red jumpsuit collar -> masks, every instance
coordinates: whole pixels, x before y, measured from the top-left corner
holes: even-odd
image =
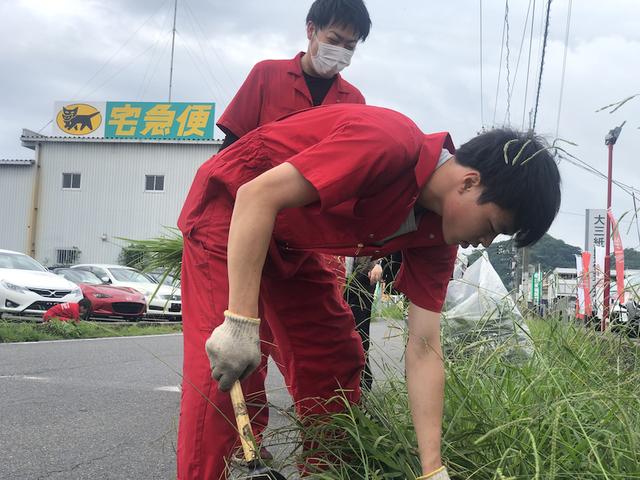
[[[450,153],[455,154],[455,148],[452,140],[448,132],[437,132],[439,133],[427,134],[424,135],[422,144],[416,165],[414,169],[417,186],[421,189],[426,183],[435,170],[442,149],[447,149]]]

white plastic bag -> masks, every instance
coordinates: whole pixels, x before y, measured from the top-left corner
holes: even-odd
[[[488,350],[492,351],[503,347],[509,355],[521,355],[530,356],[533,350],[528,328],[525,323],[522,316],[506,288],[484,252],[463,274],[461,278],[455,278],[450,281],[442,316],[443,344],[447,352]]]

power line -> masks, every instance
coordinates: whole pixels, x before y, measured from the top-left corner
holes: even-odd
[[[528,7],[524,23],[524,27],[520,44],[518,54],[514,76],[514,80],[510,92],[509,98],[513,98],[513,94],[515,90],[521,57],[528,24],[528,20],[531,9],[532,0],[529,0]],[[505,123],[507,120],[507,115],[505,115]],[[526,94],[524,100],[526,106]],[[510,117],[509,122],[510,124]]]
[[[137,94],[135,98],[142,100],[151,81],[153,75],[157,66],[154,67],[154,62],[157,53],[158,59],[161,57],[163,49],[157,49],[163,39],[163,36],[166,32],[166,28],[168,25],[167,20],[169,20],[170,22],[169,9],[166,9],[164,18],[161,23],[161,27],[157,34],[153,50],[151,53],[148,64],[143,77]],[[149,79],[149,83],[147,85],[147,79]],[[151,78],[148,74],[152,73]]]
[[[633,191],[632,196],[634,208],[634,215],[636,222],[636,226],[638,235],[639,245],[640,243],[640,226],[638,216],[638,209],[636,203],[635,191],[634,193]]]
[[[531,59],[533,36],[534,22],[535,18],[536,0],[533,0],[533,6],[531,20],[530,33],[529,46],[527,68],[527,72],[525,88],[524,100],[523,104],[522,125],[522,130],[524,130],[525,119],[527,103],[529,79],[530,77],[530,71]]]
[[[561,115],[562,104],[565,76],[568,45],[571,18],[572,0],[569,0],[568,7],[567,20],[564,45],[563,64],[562,70],[560,92],[558,106],[558,110],[556,126],[555,137],[558,138],[559,127]]]
[[[138,33],[139,31],[161,11],[170,0],[165,0],[165,2],[138,27],[133,33],[98,69],[83,85],[72,97],[73,100],[79,98],[80,94],[110,63]],[[37,131],[40,133],[49,125],[53,122],[53,117]],[[93,94],[96,90],[94,89],[87,97]]]
[[[212,98],[216,98],[216,93],[210,84],[204,72],[200,69],[199,63],[189,47],[186,39],[184,39],[179,31],[176,31],[178,35],[183,42],[183,45],[189,56],[193,62],[195,66],[202,76],[203,79],[212,96]]]
[[[143,56],[153,48],[154,48],[155,44],[153,44],[144,50],[139,54],[131,59],[131,61],[125,64],[111,76],[97,87],[92,90],[88,95],[90,97],[94,93],[99,90],[114,79],[116,77],[126,69],[132,65],[137,59]]]
[[[559,210],[558,214],[562,214],[564,215],[582,217],[582,218],[586,217],[586,214],[584,213],[572,212],[563,210]],[[619,220],[618,223],[629,224],[630,226],[631,222],[632,221],[624,220]]]
[[[194,37],[201,53],[204,61],[205,70],[210,76],[214,83],[218,88],[220,92],[226,99],[230,99],[232,95],[230,95],[226,87],[218,80],[210,63],[203,44],[200,40],[198,29],[203,30],[197,18],[191,9],[188,2],[185,0],[184,4],[187,12],[187,18],[191,25],[194,33]],[[226,73],[231,83],[231,87],[233,88],[234,83],[220,58],[218,56],[219,64]],[[206,41],[203,32],[202,38]],[[215,49],[213,49],[213,50],[215,54]]]
[[[161,11],[168,4],[170,0],[166,0],[160,7],[158,10],[157,10],[143,22],[125,42],[106,60],[100,68],[96,71],[76,94],[79,95],[81,91],[89,85],[93,80],[129,43],[146,24]]]
[[[160,63],[162,59],[162,52],[168,50],[169,44],[171,37],[170,35],[166,35],[163,42],[158,50],[158,55],[153,66],[150,70],[150,74],[147,79],[146,84],[144,82],[139,97],[142,100],[145,95],[158,71]]]
[[[547,9],[545,23],[545,27],[543,39],[543,44],[541,58],[540,67],[537,90],[532,126],[531,130],[535,131],[538,110],[541,85],[544,63],[548,35],[551,0],[547,0]]]
[[[499,96],[499,89],[501,77],[502,63],[504,44],[506,21],[504,21],[503,25],[500,56],[498,76],[496,90],[492,126],[495,126],[495,122],[497,109],[497,105]],[[509,11],[508,10],[508,0],[505,0],[505,12]]]
[[[484,117],[483,94],[483,25],[482,4],[482,0],[479,0],[479,32],[480,42],[479,40],[480,54],[480,104],[481,122],[481,126],[484,130]]]
[[[233,91],[237,90],[238,83],[232,76],[229,71],[226,67],[225,63],[220,56],[215,46],[211,45],[209,47],[209,51],[212,51],[216,57],[218,61],[218,65],[221,66],[223,71],[226,75],[230,82]],[[199,20],[189,5],[189,1],[185,0],[185,4],[187,9],[194,21],[196,25],[199,29],[203,39],[206,41],[206,32]]]
[[[575,157],[570,157],[562,156],[563,160],[581,169],[597,176],[607,181],[607,175],[601,172],[594,167],[587,163]],[[617,180],[613,180],[612,183],[617,186],[626,193],[631,196],[636,192],[640,193],[640,191],[634,187],[626,184]]]
[[[507,0],[505,8],[506,39],[506,72],[507,94],[507,101],[506,112],[507,124],[511,123],[510,122],[510,116],[511,96],[510,73],[510,48],[509,46],[510,34],[509,15],[508,0]]]

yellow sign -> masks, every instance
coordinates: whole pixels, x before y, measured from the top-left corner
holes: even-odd
[[[140,117],[141,109],[137,107],[133,107],[129,104],[125,104],[124,106],[115,107],[111,109],[111,114],[109,118],[108,125],[115,126],[115,136],[129,136],[133,137],[135,135],[139,117]]]
[[[105,117],[105,128],[104,137],[109,138],[151,138],[174,139],[213,139],[214,117],[214,103],[188,103],[184,102],[162,103],[140,102],[106,102]]]
[[[99,110],[92,106],[87,104],[71,104],[62,106],[56,116],[56,122],[59,129],[68,134],[73,135],[87,135],[95,131],[102,123],[102,115]]]

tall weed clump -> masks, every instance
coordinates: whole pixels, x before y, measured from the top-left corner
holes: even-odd
[[[450,354],[444,359],[447,375],[443,429],[443,459],[453,479],[503,480],[508,479],[640,479],[640,350],[638,345],[618,337],[588,331],[578,324],[535,319],[528,322],[535,350],[530,358],[513,359],[507,350],[479,351],[471,356],[466,348],[463,355]],[[327,479],[411,479],[420,474],[417,446],[411,420],[405,381],[401,376],[389,374],[387,379],[378,383],[372,392],[365,394],[361,406],[347,406],[346,410],[312,426],[297,425],[306,438],[317,438],[317,449],[304,454],[303,462],[319,456],[323,460],[312,460],[323,465],[312,478]]]

